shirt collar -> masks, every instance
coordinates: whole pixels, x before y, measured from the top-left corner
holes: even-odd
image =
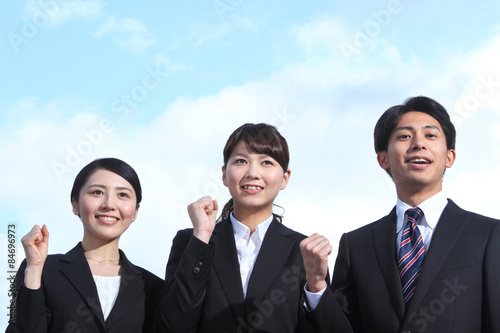
[[[235,240],[236,242],[242,238],[246,236],[247,241],[250,237],[250,228],[239,221],[233,216],[233,213],[231,213],[230,218],[233,228]],[[268,219],[258,224],[254,233],[255,233],[262,242],[266,233],[268,228],[273,220],[273,214]]]
[[[426,226],[432,229],[434,229],[436,226],[442,213],[448,202],[443,192],[441,190],[440,192],[429,198],[423,202],[418,206],[424,213],[424,217],[419,220],[417,224]],[[397,200],[396,209],[397,221],[396,232],[399,233],[404,226],[404,215],[406,211],[411,208],[415,208],[405,203],[398,198]]]

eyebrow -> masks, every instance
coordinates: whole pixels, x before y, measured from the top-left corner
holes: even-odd
[[[251,155],[250,154],[240,153],[241,152],[236,152],[230,157],[235,157],[239,156],[247,158]],[[253,153],[255,154],[262,158],[266,158],[271,157],[272,159],[272,157],[266,154],[262,153]]]
[[[414,130],[414,127],[412,126],[403,126],[395,129],[394,132],[405,130]],[[438,126],[432,125],[426,125],[421,127],[423,128],[421,129],[434,129],[440,132],[441,132],[440,128]]]
[[[105,185],[99,184],[92,184],[88,186],[88,188],[95,187],[106,189],[107,187]],[[130,188],[126,187],[116,187],[115,190],[126,190],[132,192],[132,190]]]

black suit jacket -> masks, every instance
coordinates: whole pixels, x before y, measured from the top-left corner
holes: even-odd
[[[48,332],[114,332],[118,333],[131,332],[156,332],[159,315],[159,297],[163,283],[162,279],[128,261],[124,253],[120,249],[120,257],[122,264],[122,274],[119,293],[115,303],[106,321],[104,320],[95,284],[80,242],[75,248],[65,254],[51,255],[47,257],[42,274],[42,287],[37,290],[31,290],[23,286],[26,261],[23,262],[16,277],[16,321],[7,327],[7,332],[21,332],[25,333]]]
[[[396,256],[396,216],[395,209],[388,215],[378,221],[344,235],[341,239],[330,292],[326,293],[315,311],[315,321],[322,323],[323,332],[331,332],[328,314],[328,304],[336,297],[348,316],[355,332],[404,332],[449,333],[500,332],[500,223],[496,220],[463,210],[450,200],[441,216],[432,238],[431,244],[426,253],[411,305],[405,310]]]
[[[216,225],[209,244],[204,243],[193,236],[193,229],[180,230],[174,239],[166,271],[166,286],[161,308],[162,316],[171,332],[208,332],[213,333],[262,332],[310,332],[312,328],[305,318],[302,306],[304,300],[303,287],[305,283],[304,266],[299,245],[304,236],[284,226],[274,219],[268,229],[256,261],[249,281],[246,298],[244,299],[241,279],[232,225],[228,218]]]

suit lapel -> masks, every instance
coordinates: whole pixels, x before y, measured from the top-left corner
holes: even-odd
[[[246,299],[246,303],[256,300],[262,300],[271,286],[278,276],[286,262],[295,244],[295,240],[285,237],[293,232],[282,225],[274,218],[267,231],[249,280]]]
[[[389,292],[391,304],[400,321],[404,318],[405,306],[402,292],[401,281],[397,264],[396,241],[396,210],[394,208],[389,215],[373,225],[373,236],[375,251],[386,285],[386,287]]]
[[[434,280],[438,272],[446,259],[469,220],[468,218],[464,218],[465,212],[458,207],[453,201],[449,201],[440,218],[437,227],[433,234],[431,244],[425,256],[420,276],[419,276],[414,296],[408,312],[412,313],[421,306],[422,302]]]
[[[84,255],[83,249],[80,242],[77,246],[64,255],[61,259],[64,265],[61,265],[60,272],[65,276],[78,292],[90,311],[96,316],[103,329],[105,326],[102,311],[96,287],[92,277],[92,274]]]
[[[124,253],[120,249],[120,257],[122,264],[122,268],[119,293],[112,309],[106,321],[107,328],[109,328],[126,313],[129,308],[134,304],[136,299],[143,293],[144,289],[144,280],[143,282],[141,271],[131,264],[126,257]]]
[[[244,304],[242,284],[233,230],[230,220],[228,218],[217,224],[211,239],[217,246],[214,256],[213,264],[214,270],[219,280],[226,297],[234,312],[239,317],[244,318]]]

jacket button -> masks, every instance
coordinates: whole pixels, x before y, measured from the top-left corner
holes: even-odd
[[[200,268],[199,267],[195,267],[193,270],[193,274],[194,273],[196,274],[200,272]]]
[[[202,267],[203,263],[200,261],[196,263],[195,266],[198,267]]]

